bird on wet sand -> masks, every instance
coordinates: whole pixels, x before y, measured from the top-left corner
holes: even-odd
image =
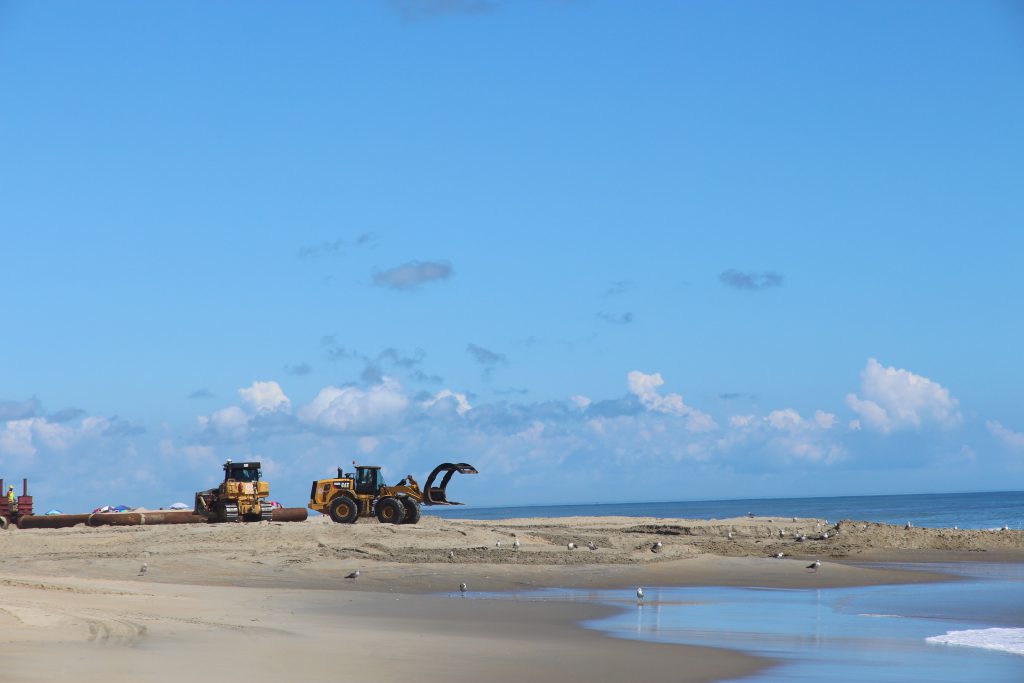
[[[784,554],[783,552],[779,552],[774,555],[775,560],[776,559],[783,559],[785,555]]]
[[[652,545],[650,549],[652,553],[657,553],[661,551],[663,547],[663,546],[662,542],[658,541]]]
[[[592,551],[596,551],[597,549],[596,543],[595,545],[593,541],[588,541],[587,545],[588,549]]]
[[[468,586],[465,582],[461,582],[459,586],[460,593],[464,595],[468,590]]]
[[[452,560],[454,559],[455,555],[454,550],[450,550],[448,553],[448,558]]]
[[[148,563],[144,562],[143,563],[140,568],[139,573],[140,576],[146,574],[148,570]]]
[[[575,543],[571,542],[567,543],[567,548],[570,552],[571,551],[575,550],[577,547]]]
[[[359,570],[355,570],[349,574],[344,577],[344,578],[353,580],[359,577],[361,573]]]
[[[904,527],[905,530],[909,530],[914,528],[912,523],[909,520]]]
[[[517,551],[521,548],[521,544],[518,538],[514,538],[516,539],[513,542],[513,549]]]
[[[498,540],[495,545],[496,548],[501,549],[502,547],[502,541],[500,540]]]
[[[732,533],[731,531],[727,533],[727,539],[732,540],[733,540],[734,536],[733,531]]]
[[[638,586],[636,590],[636,595],[638,603],[642,603],[644,599],[644,593],[643,588]]]
[[[806,569],[811,570],[816,572],[817,570],[821,565],[820,561],[816,559],[815,561],[806,567]]]

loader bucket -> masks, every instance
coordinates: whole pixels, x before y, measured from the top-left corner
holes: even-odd
[[[466,463],[442,463],[431,472],[426,481],[423,490],[424,494],[423,505],[461,505],[462,503],[447,500],[446,488],[453,475],[457,472],[464,474],[474,474],[479,473],[474,467]],[[438,485],[434,486],[437,476],[444,473]]]

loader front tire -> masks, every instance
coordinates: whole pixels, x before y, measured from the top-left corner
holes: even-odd
[[[355,502],[346,496],[342,495],[337,497],[330,503],[329,512],[331,519],[337,523],[354,523],[358,516],[358,508]]]
[[[379,500],[376,507],[376,513],[378,520],[382,523],[400,524],[404,521],[405,515],[405,509],[401,502],[395,498],[389,496]]]
[[[420,519],[420,506],[414,501],[407,498],[402,500],[405,511],[404,524],[416,524]]]

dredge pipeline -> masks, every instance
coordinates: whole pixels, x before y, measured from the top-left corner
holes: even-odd
[[[107,526],[125,526],[179,524],[209,524],[207,519],[188,510],[182,511],[166,511],[49,515],[32,515],[19,518],[16,525],[20,529],[51,529],[73,527],[81,524],[90,527]],[[307,519],[308,513],[305,508],[275,508],[273,512],[273,522],[301,522]]]

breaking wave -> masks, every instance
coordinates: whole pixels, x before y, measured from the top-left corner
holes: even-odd
[[[926,642],[974,647],[1024,655],[1024,628],[989,628],[946,632],[945,635],[934,636],[926,638]]]

